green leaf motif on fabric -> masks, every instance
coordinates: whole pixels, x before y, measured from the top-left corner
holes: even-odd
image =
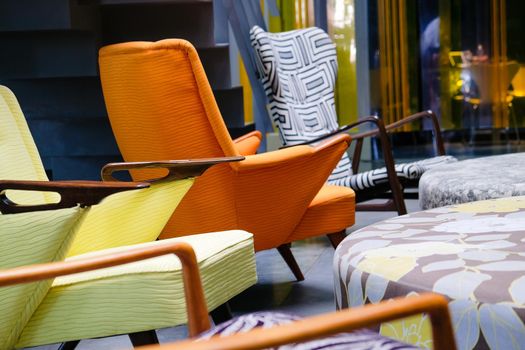
[[[515,260],[507,260],[505,261],[495,262],[484,264],[477,266],[477,268],[483,271],[525,271],[525,261]]]
[[[493,304],[483,304],[480,308],[480,323],[482,332],[487,343],[492,350],[516,350],[523,349],[525,342],[525,327],[520,319],[509,305]]]
[[[362,275],[362,271],[356,270],[352,274],[348,285],[349,305],[352,307],[360,306],[364,305],[364,301],[362,285],[361,279]]]
[[[382,300],[384,296],[389,283],[388,280],[377,275],[371,274],[368,278],[366,283],[365,290],[365,297],[372,303],[377,303]]]
[[[479,316],[476,302],[470,300],[462,299],[460,300],[455,300],[449,303],[449,308],[451,315],[453,325],[457,344],[459,350],[472,350],[478,341],[480,333],[479,326]]]
[[[434,285],[433,291],[447,296],[454,299],[468,299],[472,298],[475,299],[473,294],[477,287],[485,281],[489,280],[493,277],[487,274],[479,273],[468,271],[460,271],[445,276],[437,280]]]
[[[461,268],[465,266],[465,261],[461,259],[456,259],[452,260],[447,260],[431,263],[423,267],[422,268],[422,272],[425,273],[437,271],[448,270],[452,269]]]
[[[525,276],[522,276],[512,282],[509,288],[509,293],[516,304],[523,305],[525,304]]]

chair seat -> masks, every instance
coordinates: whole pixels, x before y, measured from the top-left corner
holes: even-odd
[[[376,349],[386,350],[393,349],[399,350],[406,349],[418,349],[414,347],[380,335],[370,330],[359,330],[348,333],[342,333],[335,335],[298,344],[291,344],[280,346],[279,349],[299,349],[303,350],[326,349],[351,349],[355,350]],[[197,339],[208,339],[215,335],[228,336],[237,333],[247,332],[257,327],[269,328],[290,323],[302,319],[299,317],[285,313],[275,312],[257,312],[250,314],[241,316],[223,323],[200,335]]]
[[[458,161],[455,157],[449,156],[439,156],[414,162],[397,164],[395,166],[397,175],[401,181],[406,180],[416,180],[420,178],[426,170],[430,169],[437,166]],[[342,179],[339,179],[332,184],[337,185],[350,187],[356,191],[360,191],[372,188],[378,185],[388,182],[388,175],[386,167],[380,168],[348,176]]]
[[[341,231],[355,223],[355,194],[352,189],[345,187],[328,185],[324,185],[309,205],[301,221],[287,241],[290,242],[316,236],[321,232],[327,233],[333,233]]]
[[[18,342],[17,347],[25,347],[74,340],[115,335],[174,326],[185,323],[186,316],[181,265],[179,260],[172,254],[135,263],[58,278],[54,280],[53,286],[28,323]],[[192,245],[195,251],[199,265],[205,294],[209,311],[213,310],[256,282],[257,278],[256,274],[252,235],[244,231],[236,230],[195,235],[141,244],[132,247],[146,247],[176,241],[186,242]],[[130,246],[115,248],[81,255],[65,260],[69,261],[127,250]]]

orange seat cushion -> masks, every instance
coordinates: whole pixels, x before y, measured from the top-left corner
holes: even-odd
[[[355,193],[350,188],[330,185],[324,185],[311,202],[302,220],[291,235],[288,240],[290,242],[316,236],[321,232],[338,232],[354,224],[355,222]]]

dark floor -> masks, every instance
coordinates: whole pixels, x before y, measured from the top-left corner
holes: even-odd
[[[334,251],[327,239],[322,237],[294,243],[292,249],[306,279],[301,282],[296,282],[292,274],[276,250],[272,250],[260,252],[256,255],[258,278],[258,283],[234,299],[231,303],[232,311],[237,314],[263,310],[277,310],[289,312],[303,316],[314,315],[335,310],[333,293],[332,260]],[[82,341],[77,348],[78,350],[119,349],[132,349],[131,344],[126,336]],[[357,212],[356,217],[356,225],[348,229],[347,234],[375,222],[394,216],[395,212]],[[159,338],[162,343],[184,338],[186,334],[186,327],[182,326],[158,331]],[[419,210],[417,200],[406,200],[408,212]],[[46,346],[33,349],[46,350],[55,350],[58,346]]]
[[[256,255],[259,282],[230,302],[235,315],[260,310],[276,310],[285,311],[304,316],[334,311],[332,268],[333,249],[325,238],[316,238],[294,243],[292,249],[305,276],[305,280],[301,282],[296,281],[276,250],[272,250],[260,252]],[[465,143],[459,143],[447,144],[447,153],[461,159],[525,151],[525,141],[520,144],[504,145],[477,145],[472,147]],[[131,349],[131,344],[126,336],[92,340],[85,340],[80,343],[79,350],[103,349]],[[356,225],[348,229],[347,234],[375,222],[395,216],[395,212],[357,212],[356,217]],[[396,150],[396,161],[411,161],[429,154],[433,148],[429,145],[425,147],[401,147]],[[157,331],[162,343],[184,338],[187,333],[184,326]],[[419,211],[417,200],[406,200],[408,212]],[[56,345],[37,348],[44,350],[57,349]],[[371,166],[370,161],[363,164],[364,169]]]

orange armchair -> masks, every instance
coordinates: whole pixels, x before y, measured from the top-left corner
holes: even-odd
[[[349,135],[338,135],[314,146],[301,146],[255,155],[261,136],[257,131],[232,141],[224,123],[196,50],[188,41],[174,39],[156,42],[133,42],[108,46],[101,49],[99,57],[102,86],[111,124],[121,152],[126,161],[196,158],[246,155],[246,159],[236,164],[219,165],[209,170],[198,179],[182,201],[165,228],[161,238],[166,238],[203,232],[241,228],[253,233],[256,251],[277,247],[299,281],[304,278],[289,248],[292,241],[327,234],[335,247],[344,236],[344,229],[354,223],[355,196],[352,190],[342,187],[325,185],[327,178],[349,145]],[[133,179],[138,180],[163,175],[144,170],[132,172]]]

